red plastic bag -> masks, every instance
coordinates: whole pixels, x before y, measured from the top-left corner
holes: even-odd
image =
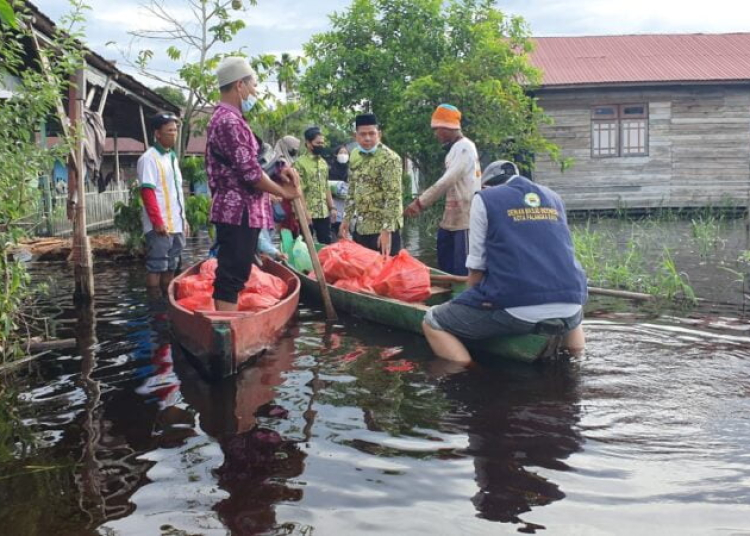
[[[325,247],[319,252],[319,257],[327,282],[334,283],[339,280],[356,279],[374,271],[378,271],[383,264],[383,257],[377,252],[360,245],[350,240],[341,240],[336,243]]]
[[[360,278],[352,279],[341,279],[334,283],[334,286],[343,290],[355,292],[362,292],[375,294],[375,292],[371,285],[371,280],[365,276]]]
[[[213,298],[211,293],[204,292],[202,293],[197,293],[177,301],[177,304],[191,311],[209,311],[211,312],[215,311]]]
[[[200,271],[201,276],[208,279],[215,279],[215,274],[218,263],[216,258],[212,258],[205,261],[201,264]]]
[[[372,286],[376,293],[380,295],[409,302],[417,302],[427,300],[430,296],[430,275],[428,267],[411,256],[406,250],[402,249],[397,255],[387,260],[381,271],[372,281]]]
[[[238,301],[238,311],[250,311],[255,312],[267,309],[280,301],[278,299],[267,294],[260,294],[252,291],[244,290],[239,294]]]
[[[244,287],[246,291],[273,297],[278,301],[286,295],[288,290],[288,286],[285,281],[278,277],[263,271],[256,266],[253,266],[249,277]]]
[[[213,279],[207,279],[200,275],[191,275],[183,278],[175,282],[175,288],[176,298],[180,300],[199,293],[213,293]]]

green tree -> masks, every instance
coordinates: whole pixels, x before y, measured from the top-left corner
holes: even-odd
[[[9,26],[13,28],[17,27],[16,19],[14,11],[10,3],[6,0],[0,0],[0,22]]]
[[[178,88],[171,86],[160,86],[153,89],[153,91],[167,100],[171,103],[181,108],[185,107],[187,103],[184,93]]]
[[[282,53],[274,63],[274,67],[279,92],[284,92],[288,100],[293,97],[298,85],[299,80],[300,70],[305,61],[304,57],[295,57],[288,53]]]
[[[188,0],[190,19],[184,19],[177,12],[170,10],[167,0],[151,0],[144,6],[151,22],[157,21],[160,29],[135,31],[130,33],[135,37],[158,43],[169,43],[166,52],[168,59],[175,64],[177,79],[161,75],[149,67],[156,53],[150,48],[140,50],[134,64],[141,74],[167,86],[175,88],[186,96],[181,131],[180,155],[184,157],[186,148],[193,132],[202,130],[203,125],[195,118],[203,108],[217,101],[220,97],[214,72],[223,57],[230,55],[243,55],[240,51],[225,53],[218,50],[222,45],[230,43],[246,24],[234,14],[245,9],[242,0]],[[255,5],[255,0],[248,0],[248,4]]]
[[[81,36],[82,11],[88,8],[79,0],[74,0],[70,14],[61,20],[56,32],[39,53],[46,58],[48,66],[45,73],[40,59],[27,56],[28,51],[24,44],[31,42],[31,15],[23,3],[13,3],[16,26],[0,23],[0,89],[6,90],[9,94],[0,105],[0,221],[0,363],[20,353],[18,330],[22,308],[31,291],[29,278],[22,264],[14,261],[11,253],[18,240],[24,233],[21,221],[35,204],[38,195],[37,180],[40,175],[48,174],[56,160],[64,161],[73,146],[77,133],[72,131],[70,138],[51,148],[40,147],[35,137],[41,125],[50,119],[74,72],[83,66],[83,52],[77,39]],[[11,80],[10,88],[3,86],[5,80]]]
[[[304,49],[312,62],[301,83],[301,93],[315,110],[343,110],[351,115],[360,110],[370,110],[377,114],[384,126],[386,143],[412,160],[430,183],[441,175],[443,156],[429,128],[430,115],[438,104],[448,102],[462,110],[464,130],[476,143],[484,160],[545,152],[557,159],[560,151],[540,134],[539,127],[547,120],[530,92],[540,80],[540,74],[530,63],[528,54],[532,49],[529,30],[522,18],[507,16],[494,7],[492,0],[452,0],[446,4],[441,0],[355,0],[347,11],[330,16],[332,30],[314,36]]]

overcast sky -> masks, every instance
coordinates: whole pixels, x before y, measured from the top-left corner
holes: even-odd
[[[528,21],[534,34],[539,36],[701,32],[750,32],[750,0],[630,0],[626,1],[606,0],[509,0],[496,3],[505,12],[521,15]],[[247,26],[232,46],[243,47],[248,54],[289,52],[300,54],[304,43],[314,34],[328,29],[328,13],[344,10],[351,0],[258,0],[258,5],[247,9],[242,15]],[[120,49],[127,49],[132,39],[128,31],[154,27],[154,21],[147,16],[140,7],[147,0],[87,0],[93,10],[89,13],[86,31],[88,45],[107,59],[119,59],[118,49],[106,43],[116,41]],[[33,0],[39,9],[56,21],[68,10],[68,0]],[[175,12],[186,11],[187,2],[180,0],[167,0],[167,6],[174,6]],[[153,66],[165,67],[169,64],[160,59]],[[132,49],[137,50],[149,45],[135,43]]]

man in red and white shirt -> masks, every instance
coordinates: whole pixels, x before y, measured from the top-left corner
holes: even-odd
[[[146,254],[147,286],[151,292],[166,291],[177,267],[185,242],[185,235],[188,231],[185,215],[185,205],[182,184],[182,178],[177,157],[173,149],[177,140],[179,119],[171,113],[159,113],[150,118],[150,125],[154,138],[154,144],[138,160],[137,171],[143,205],[142,222],[146,240]]]

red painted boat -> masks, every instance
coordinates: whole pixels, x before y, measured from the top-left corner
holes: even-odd
[[[262,351],[272,347],[284,330],[285,326],[297,310],[299,301],[300,282],[294,272],[281,264],[266,258],[262,266],[263,270],[284,280],[288,286],[287,294],[274,306],[259,312],[197,312],[186,309],[178,304],[175,295],[176,283],[182,278],[200,273],[201,262],[192,266],[174,279],[168,289],[168,308],[172,329],[179,344],[199,360],[214,376],[225,377],[235,374],[242,365],[249,362]]]

